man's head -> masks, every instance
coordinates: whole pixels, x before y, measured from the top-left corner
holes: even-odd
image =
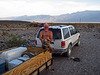
[[[49,26],[50,25],[46,24],[45,23],[44,28],[47,32],[49,28]]]

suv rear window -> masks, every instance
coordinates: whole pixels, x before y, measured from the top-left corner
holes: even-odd
[[[53,35],[53,39],[62,39],[61,34],[61,30],[59,29],[50,29],[48,30],[52,31]],[[38,38],[39,38],[40,32],[45,29],[41,29],[38,34],[37,37]]]

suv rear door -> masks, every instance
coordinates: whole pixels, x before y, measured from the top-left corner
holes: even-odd
[[[53,48],[58,49],[62,48],[61,47],[61,41],[62,37],[61,33],[61,29],[49,29],[52,31],[53,35],[53,41],[51,41],[55,43],[53,44],[51,44]]]
[[[53,48],[57,49],[60,48],[61,48],[61,43],[60,45],[62,37],[61,34],[61,29],[53,28],[48,29],[51,31],[52,31],[53,35],[53,39],[51,44]],[[41,47],[41,42],[39,38],[40,32],[45,29],[41,29],[38,33],[36,40],[37,40],[37,46],[40,47]]]

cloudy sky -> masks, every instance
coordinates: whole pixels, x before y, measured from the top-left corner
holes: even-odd
[[[80,11],[91,10],[100,10],[100,0],[82,0],[84,1],[80,0],[0,0],[0,18],[2,17],[6,17],[21,16],[26,15],[30,16],[35,15],[57,15],[71,13]]]

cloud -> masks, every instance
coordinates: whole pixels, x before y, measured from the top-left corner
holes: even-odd
[[[0,1],[0,11],[1,9],[0,14],[0,16],[3,17],[19,16],[26,15],[39,15],[43,14],[48,15],[58,15],[62,14],[71,13],[79,11],[90,10],[99,10],[100,6],[98,5],[94,5],[86,3],[76,2],[72,1],[68,1],[62,0],[64,1],[59,0],[57,3],[57,0],[52,1],[54,0],[48,1],[44,0],[40,1],[42,0],[33,1],[35,0],[31,1],[33,0],[20,0],[22,1],[18,0],[17,1],[15,0],[3,0],[5,1]]]

